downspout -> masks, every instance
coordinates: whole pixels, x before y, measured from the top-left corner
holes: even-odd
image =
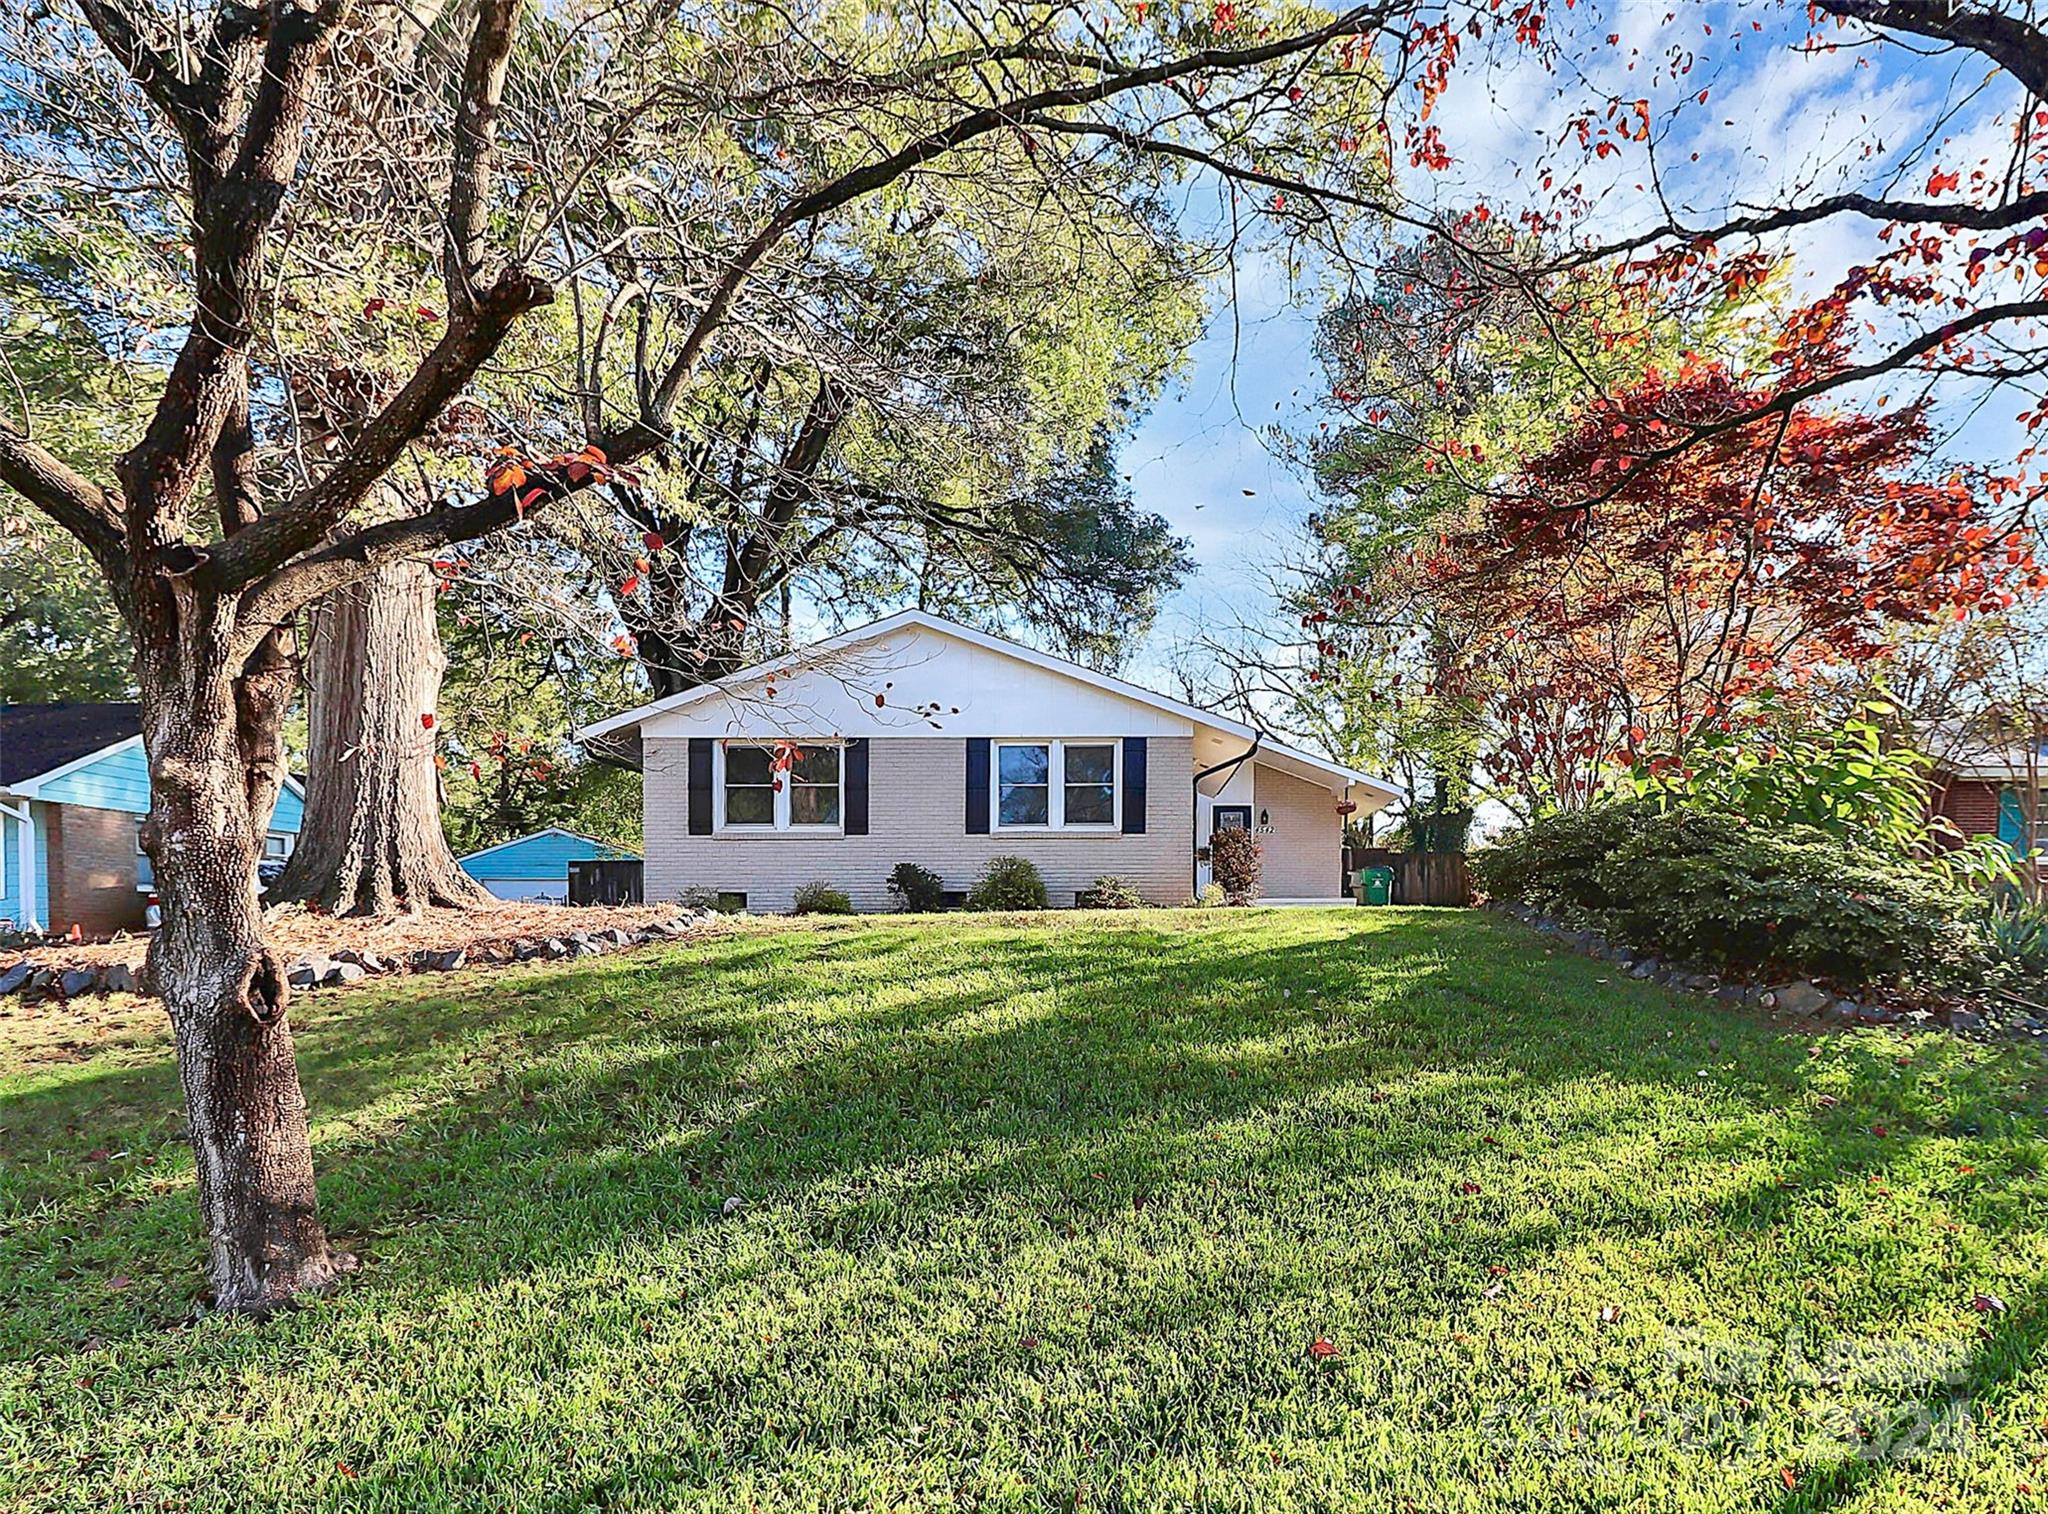
[[[1191,832],[1195,831],[1199,810],[1199,783],[1207,777],[1232,771],[1253,758],[1263,741],[1265,733],[1262,729],[1256,729],[1250,746],[1238,756],[1195,772],[1191,784]],[[1191,850],[1191,896],[1199,896],[1199,864],[1193,854],[1199,850],[1199,835],[1195,833],[1195,845]]]
[[[17,806],[0,801],[0,815],[15,819],[19,823],[17,872],[22,896],[18,916],[18,928],[25,934],[37,933],[42,928],[36,916],[36,881],[34,875],[34,821],[29,801],[23,800]]]

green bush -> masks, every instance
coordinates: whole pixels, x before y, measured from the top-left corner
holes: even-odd
[[[1198,908],[1220,908],[1228,903],[1227,897],[1221,885],[1212,881],[1204,886],[1197,895],[1191,896],[1187,903],[1187,907]]]
[[[1511,833],[1473,855],[1471,865],[1476,886],[1490,897],[1518,900],[1552,914],[1570,919],[1603,918],[1613,903],[1597,873],[1602,863],[1643,827],[1654,822],[1664,811],[1652,800],[1633,800],[1556,813]]]
[[[796,914],[847,915],[854,913],[848,893],[823,881],[814,881],[799,888],[793,897],[792,912]]]
[[[1987,976],[1990,985],[2015,992],[2038,1004],[2048,992],[2048,905],[2029,899],[2010,885],[2000,887],[1990,900],[1984,918],[1988,959]]]
[[[1212,877],[1223,889],[1229,902],[1236,904],[1248,903],[1259,895],[1262,872],[1262,848],[1255,834],[1248,829],[1231,828],[1217,831],[1212,836],[1210,846]]]
[[[896,865],[889,876],[887,887],[901,902],[902,909],[909,912],[936,912],[944,907],[944,884],[940,874],[914,863],[903,862]]]
[[[968,898],[969,907],[978,910],[1041,910],[1047,908],[1047,891],[1039,870],[1029,860],[1019,857],[1007,856],[992,858],[970,892]]]
[[[1630,778],[1637,792],[1667,808],[1687,806],[1742,815],[1763,825],[1807,827],[1903,858],[1922,854],[1930,837],[1929,804],[1931,760],[1889,738],[1878,720],[1896,713],[1889,703],[1871,700],[1840,724],[1817,727],[1763,699],[1748,707],[1749,718],[1705,727],[1683,753],[1683,761],[1639,762]]]
[[[1747,974],[1823,979],[1852,991],[1879,982],[1933,986],[1966,983],[1983,970],[1986,949],[1976,901],[1945,874],[1804,826],[1769,827],[1735,814],[1689,806],[1662,810],[1640,803],[1618,803],[1539,821],[1479,857],[1479,875],[1487,892],[1601,927],[1636,947],[1676,960]]]
[[[1135,885],[1125,879],[1112,875],[1095,878],[1084,896],[1085,907],[1100,909],[1137,909],[1143,906],[1144,901]]]

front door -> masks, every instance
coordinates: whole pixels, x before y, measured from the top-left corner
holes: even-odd
[[[1252,806],[1247,804],[1220,804],[1212,807],[1212,835],[1218,831],[1235,828],[1250,829],[1252,824]],[[1211,865],[1207,858],[1207,845],[1203,842],[1201,855],[1197,862],[1197,894],[1213,880]]]

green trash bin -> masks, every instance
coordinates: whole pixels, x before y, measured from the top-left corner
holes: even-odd
[[[1366,868],[1361,875],[1360,892],[1362,905],[1390,905],[1394,876],[1393,869],[1382,866]]]

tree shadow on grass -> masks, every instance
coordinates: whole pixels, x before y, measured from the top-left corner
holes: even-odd
[[[341,1301],[260,1331],[213,1325],[161,1350],[243,1373],[301,1371],[325,1340],[400,1319],[439,1338],[474,1333],[518,1371],[575,1381],[601,1343],[707,1416],[690,1430],[649,1430],[613,1384],[600,1394],[634,1484],[833,1476],[902,1440],[905,1420],[1035,1395],[1044,1424],[1012,1435],[1049,1485],[1088,1476],[1078,1445],[1120,1423],[1129,1467],[1197,1440],[1276,1443],[1389,1407],[1386,1375],[1420,1382],[1459,1334],[1512,1329],[1533,1362],[1529,1390],[1578,1391],[1568,1371],[1639,1371],[1644,1340],[1600,1354],[1589,1295],[1618,1249],[1698,1229],[1725,1242],[1788,1223],[1790,1201],[1740,1175],[1659,1190],[1659,1149],[1633,1132],[1646,1098],[1673,1116],[1689,1168],[1740,1160],[1775,1108],[1804,1091],[1805,1056],[1777,1030],[1634,985],[1599,985],[1594,964],[1536,959],[1481,922],[1442,916],[1353,931],[1239,925],[1076,933],[976,926],[937,950],[889,927],[794,934],[486,980],[476,1004],[418,987],[306,1025],[302,1064],[320,1128],[324,1204],[337,1233],[366,1240],[374,1267]],[[0,1243],[0,1274],[20,1302],[6,1351],[62,1376],[80,1342],[146,1330],[147,1310],[110,1310],[98,1291],[52,1307],[59,1253],[83,1276],[181,1263],[195,1249],[187,1190],[138,1197],[124,1179],[83,1195],[63,1162],[31,1174]],[[535,1470],[498,1438],[442,1464],[422,1449],[390,1449],[378,1477],[411,1492]],[[556,1421],[526,1431],[568,1458],[550,1473],[563,1501],[601,1494],[623,1474],[575,1467],[588,1435]],[[420,1394],[448,1412],[465,1377],[415,1390],[404,1351],[368,1354],[352,1371],[394,1403]],[[1363,1374],[1302,1371],[1301,1350],[1333,1318],[1385,1334],[1346,1341]],[[10,1130],[65,1130],[78,1081],[8,1102]],[[174,1096],[166,1067],[84,1079],[107,1108]],[[1798,1192],[1842,1180],[1841,1159],[1820,1140],[1786,1142]],[[1137,1373],[1110,1413],[1082,1385],[1100,1370]],[[1434,1410],[1461,1434],[1472,1466],[1485,1459],[1466,1410]],[[1706,1041],[1723,1042],[1725,1073],[1703,1089],[1698,1064]],[[147,1392],[112,1437],[147,1438]],[[167,1141],[160,1118],[104,1137]],[[1288,1333],[1281,1371],[1267,1335]],[[1896,1304],[1850,1298],[1851,1315]]]

